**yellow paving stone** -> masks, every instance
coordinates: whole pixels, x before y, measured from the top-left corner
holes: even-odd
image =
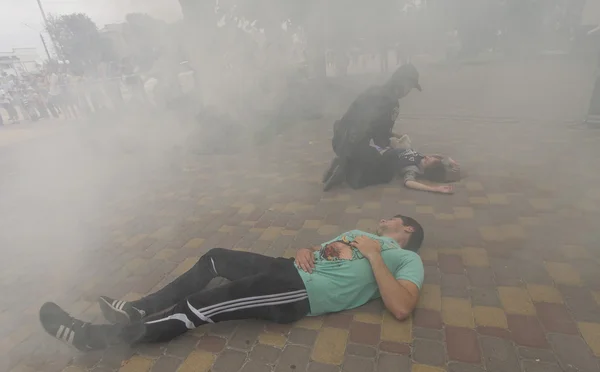
[[[566,245],[560,248],[561,251],[566,258],[575,259],[589,259],[593,257],[590,254],[585,248],[581,246],[571,245]]]
[[[499,227],[495,226],[481,226],[483,227],[479,227],[479,231],[483,239],[487,241],[504,241],[505,239]]]
[[[477,306],[473,308],[476,325],[481,326],[494,327],[506,329],[508,328],[506,315],[503,309],[498,308],[494,307],[481,306]]]
[[[245,205],[239,209],[238,213],[241,214],[249,214],[253,212],[256,208],[253,204],[247,204]]]
[[[328,235],[326,236],[332,235],[338,235],[340,230],[338,226],[334,225],[322,225],[316,232],[320,235]]]
[[[375,231],[378,225],[378,221],[373,219],[360,219],[356,225],[356,229],[366,231]]]
[[[351,196],[350,194],[338,194],[335,199],[337,201],[350,201],[352,197]]]
[[[392,195],[396,195],[401,193],[401,189],[396,187],[397,188],[384,188],[383,191],[384,194]]]
[[[466,299],[447,297],[442,297],[442,317],[445,324],[453,326],[461,327],[474,328],[475,326],[473,314],[470,301]]]
[[[536,311],[532,301],[527,290],[519,287],[498,287],[499,295],[503,306],[506,312],[511,314],[530,315],[535,315]]]
[[[451,255],[455,255],[462,256],[462,252],[461,248],[455,247],[443,247],[445,248],[441,248],[437,249],[439,255],[440,254]]]
[[[533,198],[528,200],[530,204],[534,209],[539,210],[550,210],[553,208],[553,204],[551,199],[537,198]]]
[[[194,249],[198,248],[202,245],[205,240],[201,238],[191,238],[184,246],[184,248],[190,248]]]
[[[402,321],[397,320],[389,311],[384,311],[383,316],[381,330],[381,340],[385,341],[389,341],[403,343],[408,343],[412,342],[412,316]]]
[[[526,235],[525,231],[521,225],[515,224],[510,224],[508,225],[503,225],[499,226],[502,236],[506,239],[522,239],[526,237]]]
[[[474,211],[473,208],[469,207],[453,207],[455,218],[460,219],[472,219],[474,215]]]
[[[273,241],[279,237],[280,233],[283,229],[282,227],[276,227],[270,226],[272,227],[269,227],[263,232],[259,238],[259,240],[268,241]]]
[[[285,229],[283,230],[282,230],[280,234],[284,236],[293,236],[297,235],[298,231],[294,230],[289,230]]]
[[[480,182],[470,181],[471,182],[466,182],[465,185],[466,189],[470,191],[481,191],[484,189],[481,183]]]
[[[134,246],[149,236],[145,234],[138,234],[132,237],[131,237],[126,241],[123,244],[124,247],[132,247]]]
[[[282,334],[269,332],[264,332],[266,333],[261,333],[258,338],[259,343],[274,346],[279,348],[283,348],[287,342],[287,338],[283,335]]]
[[[129,292],[119,300],[131,302],[136,301],[142,298],[143,296],[143,294],[138,293],[134,292]]]
[[[366,209],[373,209],[371,210],[380,209],[381,207],[381,203],[379,202],[366,202],[363,204],[363,208]]]
[[[415,205],[416,203],[416,201],[414,200],[398,200],[397,202],[398,204],[409,205]]]
[[[438,367],[428,366],[430,365],[417,364],[413,364],[412,367],[411,372],[444,372],[447,370]]]
[[[168,248],[166,248],[161,250],[154,255],[153,259],[162,260],[166,260],[172,256],[176,253],[176,250]]]
[[[133,356],[132,358],[124,362],[118,372],[145,372],[150,371],[153,364],[153,360],[146,358],[138,356]]]
[[[323,318],[321,317],[305,317],[300,320],[294,323],[295,328],[296,327],[308,329],[317,330],[321,328],[323,323]]]
[[[173,230],[174,229],[170,226],[163,226],[151,234],[150,237],[157,239],[162,239],[166,238],[170,235]]]
[[[437,213],[433,216],[438,220],[454,220],[455,218],[454,214],[444,213]]]
[[[521,225],[528,226],[537,226],[541,225],[541,219],[537,217],[519,217],[518,220]]]
[[[362,209],[358,206],[348,206],[345,210],[344,212],[346,213],[353,214],[358,214],[362,212]]]
[[[555,287],[545,285],[529,284],[528,283],[527,288],[530,296],[533,302],[561,303],[563,303],[562,295],[560,293]]]
[[[321,363],[335,365],[339,365],[343,362],[348,336],[348,331],[340,329],[327,327],[320,330],[314,345],[312,354],[311,356],[314,361]]]
[[[583,337],[586,342],[590,348],[596,356],[600,357],[600,324],[596,323],[580,322],[579,321],[578,326]]]
[[[192,351],[187,357],[177,371],[178,372],[209,372],[214,362],[215,357],[212,353],[201,351]]]
[[[439,311],[441,310],[442,304],[441,289],[439,285],[427,284],[422,285],[422,290],[417,307],[422,308],[429,309]]]
[[[582,284],[580,275],[573,266],[567,263],[551,262],[545,262],[546,269],[553,280],[558,284],[573,285],[578,286]]]
[[[88,369],[78,366],[72,365],[67,367],[61,372],[86,372],[87,370]],[[12,372],[16,372],[21,370],[16,370],[14,369],[10,371]],[[32,372],[35,370],[31,369]]]
[[[432,214],[434,213],[434,209],[432,206],[420,205],[418,206],[416,206],[416,213],[421,214]]]
[[[261,234],[265,231],[266,231],[266,228],[250,228],[248,231],[252,233]]]
[[[419,252],[419,253],[421,257],[422,261],[437,261],[438,259],[438,251],[434,249],[424,249]]]
[[[592,294],[595,300],[598,304],[599,307],[600,305],[600,291],[593,291]]]
[[[190,269],[198,262],[199,258],[200,257],[188,257],[175,268],[170,274],[171,276],[175,277],[179,277]]]
[[[267,209],[270,211],[274,211],[281,212],[285,209],[287,204],[281,203],[276,203],[272,205]]]
[[[233,226],[223,225],[218,230],[218,232],[229,233],[233,232],[235,228]]]
[[[303,228],[308,229],[317,229],[322,225],[322,221],[318,220],[306,220],[304,223]]]
[[[488,193],[487,198],[490,204],[495,205],[505,205],[509,204],[509,200],[505,194],[489,194]]]
[[[129,261],[124,265],[123,270],[130,273],[133,272],[137,269],[147,264],[147,260],[146,260],[142,258],[135,257],[137,258],[134,258]]]
[[[355,312],[353,319],[356,321],[365,323],[376,324],[380,324],[382,321],[382,315],[381,313],[377,314],[365,312],[357,312],[356,314]]]
[[[461,249],[462,253],[462,259],[465,266],[474,267],[490,267],[488,256],[486,250],[481,248],[466,247]]]
[[[286,258],[292,258],[296,256],[297,250],[295,249],[289,248],[284,252],[283,257]]]
[[[487,197],[469,197],[469,202],[470,204],[481,205],[485,205],[489,204],[489,201]]]

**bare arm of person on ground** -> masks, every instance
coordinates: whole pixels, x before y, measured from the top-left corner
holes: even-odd
[[[416,306],[419,298],[419,291],[417,285],[410,281],[406,280],[399,280],[395,278],[386,265],[381,255],[381,244],[377,241],[364,236],[358,236],[351,244],[356,248],[369,260],[383,301],[386,308],[399,320],[406,319],[412,312]]]
[[[416,190],[447,194],[452,194],[454,191],[452,185],[428,185],[417,181],[417,174],[419,171],[417,167],[407,167],[403,174],[404,184],[407,188]]]

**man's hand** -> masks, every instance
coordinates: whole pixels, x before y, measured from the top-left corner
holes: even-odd
[[[311,273],[314,267],[314,251],[310,249],[306,248],[298,249],[295,259],[297,266],[306,272]]]
[[[452,168],[457,169],[461,168],[460,167],[459,163],[458,163],[454,160],[452,158],[448,158],[448,161]]]
[[[452,186],[450,185],[437,185],[439,186],[435,186],[431,187],[434,189],[431,191],[444,194],[453,194],[454,192],[454,190]]]
[[[365,236],[359,236],[350,244],[359,250],[363,256],[370,260],[374,257],[380,255],[381,251],[381,245],[378,241]]]

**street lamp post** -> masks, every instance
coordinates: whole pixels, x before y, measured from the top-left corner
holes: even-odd
[[[41,2],[41,0],[37,0],[37,3],[42,17],[44,22],[45,27],[48,32],[51,41],[55,52],[56,53],[58,54],[58,49],[56,43],[53,36],[49,31],[49,26],[47,18]],[[43,43],[50,60],[51,60],[46,44],[43,38],[40,33],[40,35]]]

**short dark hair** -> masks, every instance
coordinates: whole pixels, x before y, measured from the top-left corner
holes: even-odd
[[[421,246],[424,239],[424,231],[421,225],[414,219],[410,217],[402,215],[397,215],[393,217],[402,219],[404,226],[408,226],[413,228],[414,230],[406,245],[407,246],[402,247],[403,249],[412,251],[417,252]]]
[[[438,161],[432,165],[424,169],[423,178],[433,182],[442,183],[446,182],[446,169],[443,163],[443,157],[435,155],[433,157],[437,159]]]

